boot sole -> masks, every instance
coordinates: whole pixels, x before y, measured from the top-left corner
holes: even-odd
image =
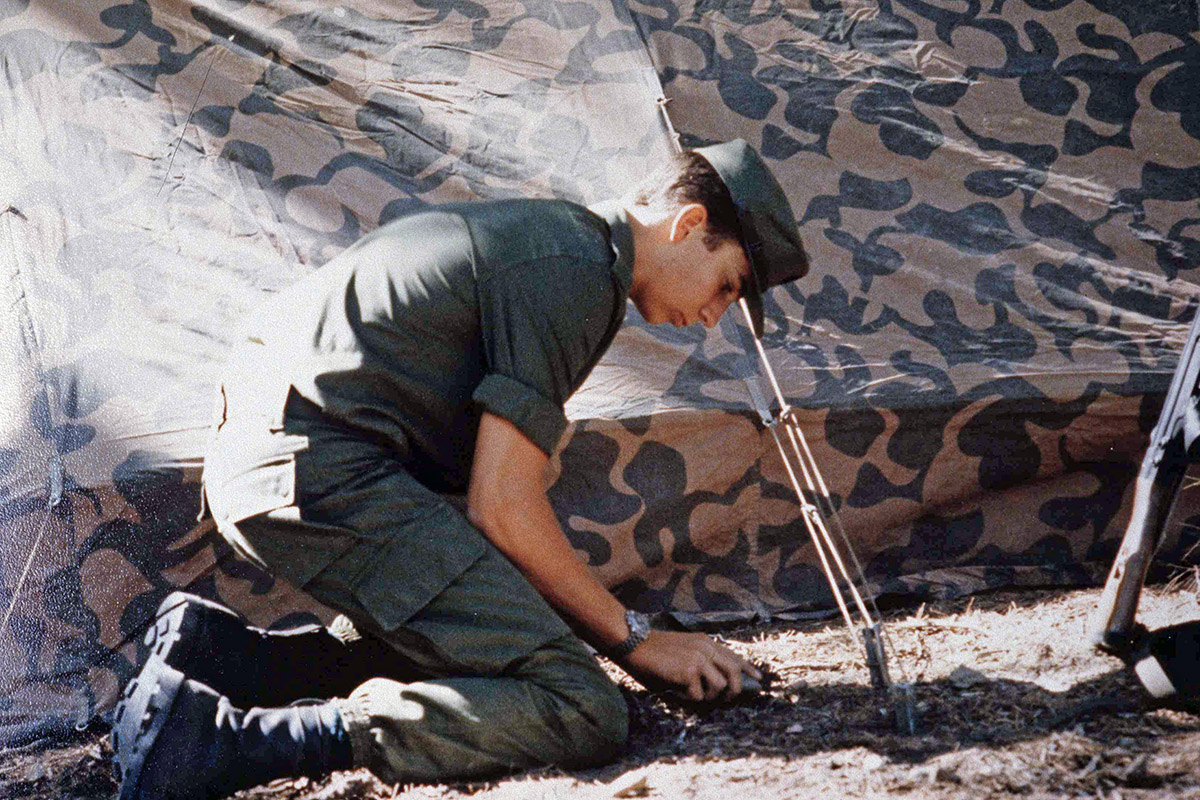
[[[148,662],[139,675],[129,683],[115,711],[111,737],[114,754],[114,774],[120,784],[119,800],[141,800],[140,786],[143,768],[166,721],[185,677],[176,670],[158,665],[154,673],[149,669],[152,665]]]
[[[142,642],[149,650],[137,677],[128,684],[115,711],[111,738],[114,751],[114,774],[121,787],[119,800],[134,800],[139,797],[142,768],[170,712],[173,702],[185,677],[189,647],[188,641],[199,624],[199,615],[219,609],[193,594],[177,591],[168,595],[160,604]]]
[[[179,665],[177,661],[186,660],[186,654],[175,648],[189,632],[186,628],[192,628],[196,626],[186,624],[191,598],[177,592],[168,595],[160,605],[155,619],[146,631],[143,642],[149,649],[149,654],[143,667],[152,660],[157,659],[170,666],[185,671],[186,665]]]
[[[192,652],[207,628],[210,634],[221,624],[234,624],[241,628],[246,622],[234,612],[208,600],[185,592],[177,591],[168,595],[159,605],[154,622],[148,628],[143,641],[149,652],[145,664],[157,659],[168,666],[226,693],[226,689],[233,688],[223,686],[220,671],[214,671],[212,656]]]

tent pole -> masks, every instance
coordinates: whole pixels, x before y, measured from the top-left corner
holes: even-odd
[[[844,581],[863,623],[860,631],[872,685],[885,706],[890,704],[896,728],[903,733],[915,733],[915,717],[911,682],[893,684],[888,671],[885,636],[881,617],[873,594],[868,597],[877,619],[873,618],[830,533],[826,519],[832,517],[863,589],[868,585],[865,574],[829,496],[829,492],[793,411],[787,403],[760,340],[752,335],[759,358],[779,403],[780,413],[772,418],[766,400],[759,411],[774,440],[800,505],[805,525],[820,560],[823,572],[852,638],[856,627],[833,565]],[[671,145],[676,153],[682,152],[681,138],[667,112],[668,98],[661,94],[656,101]],[[754,329],[748,306],[743,298],[739,303],[750,330]],[[784,425],[791,450],[791,458],[777,430],[780,424]],[[805,490],[824,504],[823,509],[806,498]],[[757,403],[760,395],[747,378],[747,382]],[[804,480],[804,488],[797,475],[796,464]]]
[[[836,566],[862,622],[860,632],[871,682],[883,707],[890,706],[895,726],[902,733],[915,733],[915,714],[912,687],[901,664],[902,683],[893,683],[888,668],[887,649],[889,645],[874,596],[868,593],[870,609],[862,597],[869,583],[830,498],[828,489],[794,411],[786,400],[760,339],[753,337],[760,362],[775,393],[780,409],[779,414],[767,422],[801,507],[803,520],[819,557],[826,578],[849,631],[853,634],[855,626],[846,600],[830,562]],[[832,517],[854,568],[857,580],[850,574],[827,524],[827,517]],[[738,302],[747,323],[753,331],[752,317],[743,297]],[[784,426],[790,449],[785,447],[777,429],[780,425]],[[806,493],[820,500],[824,508],[808,501]],[[804,487],[799,481],[795,464],[803,477]]]

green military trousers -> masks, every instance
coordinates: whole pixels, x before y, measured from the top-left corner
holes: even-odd
[[[385,640],[413,665],[405,676],[379,675],[337,701],[352,741],[356,762],[388,782],[431,782],[482,777],[514,769],[544,765],[585,766],[608,761],[623,747],[627,732],[627,709],[623,697],[587,649],[514,566],[481,535],[454,506],[411,476],[387,448],[309,414],[294,400],[288,404],[287,435],[308,440],[295,454],[295,502],[221,528],[232,544],[276,574],[288,578],[325,605],[346,615],[362,633]],[[339,554],[313,575],[310,555],[315,551]]]

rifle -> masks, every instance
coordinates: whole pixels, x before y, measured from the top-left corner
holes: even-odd
[[[1195,313],[1163,406],[1153,431],[1137,477],[1132,514],[1088,631],[1089,641],[1099,650],[1128,659],[1141,644],[1146,632],[1135,620],[1140,593],[1152,558],[1190,462],[1195,460],[1200,428],[1200,414],[1197,409],[1197,384],[1200,379],[1200,313]]]

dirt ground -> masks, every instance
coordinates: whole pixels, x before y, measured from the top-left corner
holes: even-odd
[[[1082,639],[1098,590],[1048,592],[1004,592],[887,613],[888,634],[894,646],[893,678],[913,681],[918,730],[915,735],[898,735],[872,695],[860,647],[836,621],[761,625],[721,631],[735,649],[773,669],[777,676],[769,691],[749,702],[715,709],[683,708],[627,683],[633,718],[632,738],[625,758],[605,769],[573,772],[542,770],[485,783],[429,786],[391,786],[361,771],[338,774],[323,782],[280,781],[237,795],[258,800],[310,800],[404,798],[415,800],[550,800],[556,798],[704,798],[946,798],[1200,798],[1200,714],[1154,706],[1117,660],[1093,654]],[[98,730],[70,747],[0,753],[0,798],[114,798],[108,741]],[[1200,616],[1195,581],[1186,580],[1144,593],[1141,619],[1151,627]]]

